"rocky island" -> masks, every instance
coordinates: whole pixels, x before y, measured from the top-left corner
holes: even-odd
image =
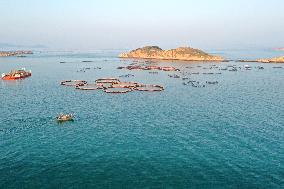
[[[266,63],[284,63],[284,56],[280,57],[277,57],[269,59],[258,59],[257,62]]]
[[[268,59],[264,59],[250,60],[239,60],[236,62],[251,62],[266,63],[284,63],[284,56],[280,57],[277,57]]]
[[[22,56],[28,54],[33,54],[33,52],[31,51],[0,51],[0,57],[16,56]]]
[[[157,46],[145,46],[147,47],[140,48],[133,50],[128,53],[123,53],[118,56],[121,58],[129,58],[150,59],[171,60],[196,61],[224,61],[224,58],[217,56],[211,55],[198,49],[196,49],[188,47],[181,47],[174,49],[168,50],[164,50]]]

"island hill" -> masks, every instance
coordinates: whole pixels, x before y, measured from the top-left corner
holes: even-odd
[[[224,58],[217,56],[211,55],[207,53],[200,50],[188,47],[181,47],[174,49],[168,50],[164,50],[157,46],[145,46],[147,47],[140,48],[133,50],[128,53],[123,53],[118,56],[121,58],[129,58],[150,59],[171,60],[193,61],[224,61]]]
[[[31,51],[0,51],[0,57],[16,56],[22,56],[28,54],[33,54],[33,52]]]
[[[266,63],[284,63],[284,56],[280,57],[278,57],[267,59],[250,60],[238,60],[238,62],[251,62]]]
[[[268,59],[261,59],[257,60],[258,62],[267,63],[284,63],[284,56],[280,57],[279,57]]]

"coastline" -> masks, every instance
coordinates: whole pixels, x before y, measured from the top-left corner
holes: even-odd
[[[4,57],[17,56],[31,54],[33,54],[33,51],[26,50],[28,51],[0,51],[0,57]]]

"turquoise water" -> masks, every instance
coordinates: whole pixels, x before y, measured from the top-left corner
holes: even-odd
[[[284,65],[248,63],[253,70],[243,70],[245,64],[232,62],[217,64],[218,68],[211,68],[214,63],[157,62],[153,65],[171,65],[181,69],[181,73],[158,72],[158,74],[151,74],[147,71],[139,71],[117,70],[116,67],[129,65],[133,61],[122,61],[117,58],[118,51],[97,51],[95,52],[43,52],[24,58],[0,58],[0,72],[7,72],[12,69],[24,67],[33,71],[33,77],[19,81],[0,81],[0,188],[282,188],[284,183],[284,85]],[[91,81],[104,77],[117,77],[127,74],[134,74],[129,78],[120,78],[121,80],[164,85],[165,91],[156,93],[142,92],[134,92],[126,94],[106,94],[101,91],[81,91],[59,85],[61,80],[80,79]],[[231,51],[214,52],[233,59],[263,57],[278,55],[282,52],[259,51],[255,52]],[[59,112],[72,112],[76,114],[75,122],[58,124],[54,119]],[[188,79],[200,82],[203,87],[194,87],[182,84]],[[237,64],[238,72],[218,69]],[[167,74],[178,74],[182,78],[172,78]],[[216,85],[207,84],[206,81],[219,81]],[[83,72],[78,71],[87,67],[92,68]],[[264,66],[262,71],[257,66]],[[101,69],[91,69],[94,67],[101,67]],[[273,68],[281,65],[283,68]],[[66,64],[59,64],[63,60]]]

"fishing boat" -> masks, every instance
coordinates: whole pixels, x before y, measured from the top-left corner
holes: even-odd
[[[74,115],[72,114],[66,114],[60,113],[62,114],[59,114],[56,118],[58,122],[60,122],[73,121],[74,119]]]
[[[14,80],[23,79],[31,76],[32,75],[31,71],[26,71],[25,68],[24,68],[17,70],[13,70],[8,73],[3,73],[2,75],[2,79],[5,80]]]

